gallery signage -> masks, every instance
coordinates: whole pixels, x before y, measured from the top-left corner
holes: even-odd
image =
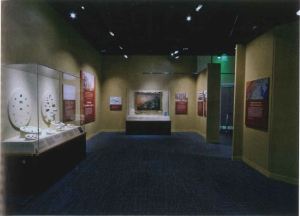
[[[204,91],[198,91],[197,94],[197,100],[198,110],[197,112],[199,116],[204,116]]]
[[[176,93],[175,96],[175,114],[187,114],[188,110],[188,98],[187,93]]]
[[[122,110],[122,101],[121,97],[114,96],[110,96],[110,110],[113,111],[118,111]]]
[[[75,120],[76,104],[76,88],[74,85],[70,85],[64,84],[63,87],[63,122],[73,121]]]
[[[263,78],[265,79],[260,79],[252,81],[248,81],[246,85],[246,116],[245,123],[247,127],[253,128],[266,131],[268,130],[268,122],[269,100],[269,78]]]
[[[204,97],[203,106],[203,112],[205,117],[207,117],[207,108],[208,94],[207,90],[204,90],[203,93]]]
[[[80,75],[81,79],[81,123],[84,124],[89,123],[95,121],[95,76],[91,73],[81,71]]]

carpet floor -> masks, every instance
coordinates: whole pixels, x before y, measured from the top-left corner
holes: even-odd
[[[266,178],[246,165],[242,161],[231,161],[231,146],[221,144],[206,144],[202,137],[194,133],[174,133],[170,136],[129,136],[122,133],[100,133],[87,142],[87,157],[62,178],[42,193],[30,195],[17,195],[7,194],[6,203],[7,214],[82,214],[86,215],[97,214],[143,215],[147,214],[158,215],[166,214],[170,215],[186,215],[190,214],[205,215],[209,214],[220,215],[243,215],[247,214],[272,215],[298,215],[298,187]]]

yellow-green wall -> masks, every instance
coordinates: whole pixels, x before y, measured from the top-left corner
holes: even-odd
[[[207,117],[201,116],[200,116],[196,113],[195,112],[196,117],[195,118],[195,127],[204,138],[206,138],[207,126]],[[196,87],[196,92],[207,90],[207,82],[208,70],[207,68],[200,72],[200,73],[197,78]],[[197,113],[197,108],[196,111]]]
[[[273,40],[274,40],[272,32],[263,35],[253,41],[246,46],[245,65],[245,84],[250,81],[263,78],[270,77],[270,90],[272,87],[273,53]],[[253,162],[255,161],[256,165],[257,165],[263,169],[268,169],[269,151],[269,132],[262,131],[246,127],[244,123],[243,134],[243,153],[244,159]],[[272,91],[270,91],[269,99],[272,101]],[[245,99],[246,89],[244,89],[244,97]],[[244,110],[246,109],[244,101]],[[245,119],[245,111],[244,115],[243,119]]]
[[[233,146],[233,158],[241,158],[248,164],[267,176],[280,180],[292,183],[298,183],[298,155],[299,133],[299,54],[298,50],[299,44],[299,34],[298,29],[299,23],[291,23],[276,28],[260,36],[245,46],[237,45],[235,75],[236,73],[234,123]],[[245,126],[245,105],[246,85],[248,81],[264,78],[270,77],[269,98],[269,114],[268,131],[263,131],[250,128]],[[239,94],[243,91],[243,95]]]
[[[100,87],[101,57],[86,41],[82,39],[78,33],[67,23],[50,7],[42,1],[30,1],[5,1],[1,2],[2,6],[1,11],[2,15],[1,30],[2,38],[1,40],[2,64],[35,63],[45,65],[58,70],[79,75],[80,70],[84,70],[95,74],[96,78],[96,92],[97,96],[96,103],[96,107],[100,108]],[[86,125],[87,135],[90,136],[98,132],[101,123],[98,111],[96,114],[96,121]]]
[[[101,92],[102,94],[101,108],[102,131],[125,131],[125,122],[128,111],[127,110],[127,92],[130,90],[169,90],[169,110],[172,123],[172,131],[191,131],[195,130],[194,124],[195,104],[195,78],[191,73],[196,70],[196,57],[183,57],[178,61],[171,60],[168,56],[129,56],[129,59],[126,59],[121,56],[107,56],[103,58],[103,75]],[[188,95],[188,115],[175,115],[175,92],[186,92]],[[122,96],[123,107],[122,111],[109,111],[109,96]]]

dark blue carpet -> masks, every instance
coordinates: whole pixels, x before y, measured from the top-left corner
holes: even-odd
[[[127,136],[122,133],[101,133],[88,141],[87,158],[80,163],[60,180],[43,193],[29,196],[7,195],[7,213],[12,214],[138,214],[178,214],[185,215],[189,214],[242,215],[247,214],[298,215],[298,187],[269,179],[258,173],[241,162],[230,160],[231,146],[219,144],[205,144],[202,138],[194,133],[174,133],[170,136]]]

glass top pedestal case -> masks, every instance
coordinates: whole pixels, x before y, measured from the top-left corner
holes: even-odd
[[[55,70],[45,66],[34,64],[12,64],[10,65],[2,65],[1,108],[2,108],[1,119],[1,136],[2,152],[5,154],[11,154],[34,155],[42,153],[85,133],[83,126],[80,125],[80,78],[75,75]]]

